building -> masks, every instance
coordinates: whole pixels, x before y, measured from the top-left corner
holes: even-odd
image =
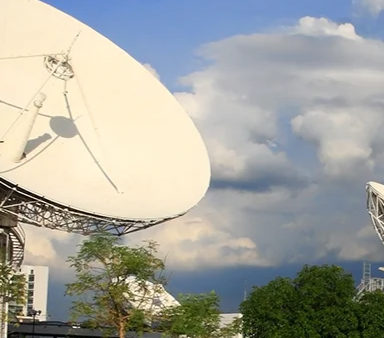
[[[47,308],[48,286],[48,273],[49,271],[47,266],[42,266],[22,265],[20,270],[26,277],[26,292],[27,290],[26,304],[10,304],[10,310],[16,314],[23,321],[33,320],[46,321],[47,319]]]

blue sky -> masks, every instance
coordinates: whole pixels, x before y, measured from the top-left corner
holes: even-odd
[[[125,238],[127,245],[134,245],[147,238],[159,241],[162,255],[167,259],[170,292],[205,292],[216,289],[222,300],[223,311],[236,311],[245,287],[264,284],[278,275],[292,276],[305,264],[341,264],[359,280],[363,259],[379,264],[384,261],[384,249],[370,224],[365,207],[364,184],[370,180],[383,180],[384,166],[384,139],[382,135],[384,124],[384,45],[382,41],[384,21],[384,4],[379,0],[273,0],[269,1],[233,0],[128,0],[45,0],[50,4],[81,20],[108,37],[142,63],[150,66],[185,108],[195,122],[207,145],[212,165],[212,182],[210,190],[200,204],[184,217]],[[51,267],[50,300],[51,319],[65,319],[69,299],[62,300],[63,284],[71,279],[71,271],[62,268],[66,257],[73,252],[81,237],[57,232],[44,232],[28,227],[27,263],[47,264]],[[59,308],[55,305],[59,301],[66,305]]]
[[[311,1],[305,0],[290,2],[282,0],[263,1],[247,0],[212,0],[208,1],[200,0],[192,1],[184,0],[148,1],[132,0],[127,1],[121,0],[102,1],[82,0],[57,1],[51,0],[46,2],[86,23],[108,37],[140,61],[144,63],[150,63],[160,74],[163,82],[171,89],[177,88],[179,77],[199,68],[201,60],[196,57],[196,52],[202,44],[239,34],[248,34],[275,28],[281,25],[291,24],[299,18],[307,15],[316,16],[325,16],[337,21],[350,21],[351,13],[351,2],[346,0],[330,1]]]

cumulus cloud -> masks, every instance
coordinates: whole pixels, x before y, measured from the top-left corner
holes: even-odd
[[[367,10],[370,14],[374,15],[378,15],[384,8],[384,0],[354,0],[354,5],[358,8],[363,10]]]
[[[378,41],[365,40],[358,38],[350,24],[337,24],[322,18],[318,19],[306,17],[293,30],[287,29],[285,34],[258,34],[235,37],[207,45],[201,50],[201,55],[213,62],[207,68],[184,78],[183,82],[193,88],[193,92],[177,94],[180,100],[196,119],[206,138],[213,162],[213,178],[233,178],[255,183],[259,178],[264,182],[273,182],[275,176],[284,177],[284,182],[296,181],[300,186],[298,177],[305,178],[304,169],[293,164],[283,147],[271,147],[269,140],[282,145],[287,141],[281,131],[281,125],[292,119],[293,133],[316,145],[319,160],[323,165],[324,173],[341,177],[345,168],[359,160],[368,170],[372,169],[375,153],[371,150],[381,124],[380,111],[382,106],[380,89],[384,83],[383,64],[384,45]],[[266,171],[262,168],[268,168],[265,175],[257,176]]]
[[[329,20],[326,18],[315,18],[307,16],[300,19],[297,25],[293,27],[290,31],[294,34],[300,34],[312,36],[337,36],[342,37],[348,39],[357,40],[361,38],[356,34],[354,26],[350,23],[338,24]]]
[[[256,191],[229,189],[212,189],[199,206],[180,218],[149,229],[144,232],[138,232],[126,238],[128,245],[150,238],[159,243],[160,255],[166,258],[167,266],[172,269],[188,270],[195,269],[241,266],[272,266],[288,262],[298,262],[299,258],[303,259],[306,254],[302,249],[303,245],[311,248],[311,252],[323,255],[324,248],[316,244],[316,240],[309,235],[313,230],[310,224],[306,224],[304,220],[294,219],[291,224],[286,224],[287,218],[281,216],[296,213],[300,210],[306,210],[309,206],[308,202],[316,190],[316,186],[311,186],[298,193],[284,187],[260,192]],[[290,246],[282,245],[285,241]]]
[[[45,265],[50,267],[50,278],[57,280],[61,280],[68,281],[71,277],[73,273],[66,261],[68,256],[76,254],[77,249],[77,245],[85,238],[80,235],[69,234],[65,232],[36,227],[29,225],[24,225],[23,228],[26,235],[25,256],[24,263],[32,265]]]
[[[168,267],[172,269],[191,270],[212,267],[212,263],[216,267],[260,265],[261,266],[269,265],[268,261],[260,256],[255,242],[249,237],[236,234],[234,230],[233,232],[221,229],[214,225],[207,219],[202,217],[184,216],[183,218],[169,222],[160,227],[150,230],[151,238],[159,244],[160,256],[164,257]],[[139,233],[133,236],[135,242],[146,239],[149,234]],[[129,243],[133,240],[129,238]]]
[[[331,255],[343,259],[381,258],[374,232],[370,228],[367,237],[355,236],[367,227],[367,217],[364,208],[364,182],[377,175],[382,164],[384,144],[381,132],[384,122],[382,114],[383,100],[381,89],[384,84],[384,44],[379,41],[367,40],[357,35],[353,26],[348,23],[339,24],[324,18],[304,17],[294,27],[282,29],[275,33],[237,36],[205,45],[199,55],[210,63],[205,68],[181,79],[192,91],[176,94],[180,101],[194,118],[206,141],[212,162],[213,176],[211,196],[203,202],[210,211],[205,213],[210,225],[233,236],[247,236],[255,243],[259,259],[254,260],[255,266],[262,259],[271,264],[315,261]],[[222,225],[228,222],[235,225],[236,231]],[[278,199],[273,201],[271,192],[275,192]],[[218,215],[224,211],[226,222]]]
[[[318,148],[318,155],[326,173],[332,176],[343,177],[356,177],[356,174],[362,174],[371,172],[374,164],[372,144],[374,136],[379,132],[377,122],[380,121],[380,111],[371,108],[370,114],[364,114],[364,107],[326,107],[328,106],[309,109],[302,114],[292,119],[292,123],[293,131],[307,140],[315,142]],[[356,168],[352,173],[350,168]]]

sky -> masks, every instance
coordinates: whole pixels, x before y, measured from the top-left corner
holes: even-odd
[[[246,292],[254,285],[264,285],[279,275],[293,277],[304,264],[339,264],[360,281],[363,260],[374,263],[374,275],[381,276],[377,269],[384,260],[384,248],[370,223],[365,204],[365,183],[371,180],[383,181],[384,167],[384,92],[384,12],[384,0],[325,0],[319,1],[297,0],[193,0],[44,0],[50,4],[82,21],[109,38],[152,71],[174,95],[193,119],[207,146],[212,168],[211,186],[205,197],[196,207],[183,217],[125,237],[123,241],[128,245],[139,245],[143,240],[152,239],[159,243],[159,255],[165,258],[169,280],[168,289],[172,294],[216,290],[221,299],[222,311],[236,312]],[[65,262],[67,256],[73,254],[83,237],[56,231],[45,231],[25,225],[27,236],[25,263],[50,266],[49,311],[50,319],[65,320],[71,300],[63,297],[65,283],[70,282],[73,275]]]

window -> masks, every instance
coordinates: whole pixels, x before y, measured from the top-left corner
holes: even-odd
[[[31,304],[30,303],[27,307],[27,315],[30,316],[31,316],[32,311],[33,309],[33,305]]]

